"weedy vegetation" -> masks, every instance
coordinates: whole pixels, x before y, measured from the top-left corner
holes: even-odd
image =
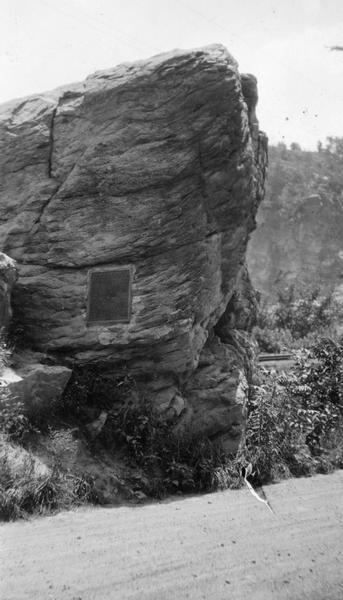
[[[88,502],[97,503],[97,497],[92,480],[83,475],[77,475],[64,471],[58,463],[51,469],[46,468],[33,453],[25,448],[29,440],[40,432],[35,414],[27,414],[24,404],[17,399],[12,397],[6,388],[0,386],[0,520],[12,520],[34,514],[50,513],[58,510],[65,509]],[[11,352],[3,341],[0,345],[0,372],[8,365]]]
[[[96,406],[98,411],[102,409],[107,410],[107,419],[95,441],[90,443],[95,453],[104,448],[109,452],[116,453],[123,457],[129,466],[135,469],[135,475],[131,483],[134,491],[141,492],[148,497],[161,498],[169,494],[197,492],[202,492],[227,486],[227,478],[239,485],[239,470],[231,465],[218,446],[205,437],[196,437],[186,434],[181,437],[175,434],[174,429],[176,421],[172,419],[168,421],[157,412],[150,400],[143,395],[134,379],[129,377],[121,378],[115,381],[102,381],[101,376],[93,374],[91,387],[86,384],[90,373],[79,371],[69,388],[61,408],[64,419],[81,421],[91,414],[92,407]]]
[[[89,450],[96,458],[105,455],[119,455],[127,469],[125,485],[133,502],[179,494],[204,492],[227,488],[237,488],[243,484],[242,467],[251,464],[252,470],[251,482],[256,484],[276,481],[286,477],[326,473],[343,466],[343,340],[323,338],[310,349],[297,351],[295,366],[288,372],[279,374],[260,369],[251,390],[245,440],[235,458],[224,455],[219,446],[206,437],[175,436],[175,420],[167,421],[158,414],[151,403],[140,391],[136,382],[129,377],[108,380],[95,371],[76,370],[59,406],[47,415],[44,426],[19,403],[10,398],[7,392],[0,388],[0,518],[9,520],[34,514],[43,514],[87,503],[101,503],[93,475],[72,472],[57,461],[47,470],[32,451],[29,441],[43,433],[55,434],[59,427],[77,428]],[[87,425],[102,409],[107,413],[106,421],[95,438],[88,435]]]
[[[291,475],[295,476],[310,475],[317,472],[324,473],[343,467],[343,341],[336,341],[329,339],[321,339],[311,350],[304,350],[297,353],[295,366],[288,372],[279,374],[261,370],[259,384],[254,387],[250,403],[247,427],[245,459],[253,464],[256,482],[264,483]]]
[[[28,452],[23,456],[18,456],[17,450],[5,436],[0,436],[0,519],[5,520],[13,520],[35,514],[45,514],[74,507],[88,502],[97,503],[97,498],[92,480],[82,476],[78,477],[61,469],[56,465],[52,471],[40,472],[37,466],[37,462],[34,456]]]
[[[325,295],[317,288],[311,290],[297,289],[293,286],[278,293],[278,302],[273,306],[265,305],[261,307],[257,326],[254,331],[256,340],[262,352],[272,352],[293,351],[296,360],[294,367],[282,374],[259,369],[258,385],[253,386],[250,401],[246,440],[246,458],[254,465],[255,479],[264,483],[286,476],[310,475],[317,472],[327,472],[343,466],[343,339],[337,336],[338,325],[342,323],[343,309],[331,293]]]
[[[332,292],[324,294],[318,287],[310,290],[292,285],[284,290],[279,290],[276,304],[270,305],[265,301],[261,304],[258,316],[257,325],[254,329],[254,335],[261,352],[274,353],[311,347],[321,338],[336,337],[337,326],[343,321],[343,307],[335,298]]]

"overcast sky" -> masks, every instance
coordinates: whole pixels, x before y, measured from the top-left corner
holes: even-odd
[[[192,48],[216,42],[223,43],[238,61],[241,72],[252,72],[258,77],[260,98],[258,112],[261,128],[267,132],[272,143],[297,141],[304,148],[315,148],[318,140],[324,141],[328,135],[343,136],[343,52],[330,51],[328,46],[343,45],[343,0],[0,0],[0,67],[1,77],[0,102],[53,88],[66,83],[81,80],[93,71],[114,66],[120,62],[136,60],[176,48]]]

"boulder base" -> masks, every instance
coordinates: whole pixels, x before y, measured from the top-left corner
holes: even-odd
[[[40,412],[47,413],[57,405],[69,380],[72,370],[64,366],[58,365],[53,366],[40,363],[32,356],[28,357],[25,355],[19,358],[15,368],[9,367],[4,368],[1,374],[1,390],[7,390],[10,394],[11,400],[15,403],[19,402],[23,406],[24,412],[36,414]]]

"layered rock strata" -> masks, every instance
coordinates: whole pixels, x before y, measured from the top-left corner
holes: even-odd
[[[239,356],[213,342],[213,331],[233,296],[243,267],[248,237],[255,225],[255,216],[263,191],[266,150],[265,138],[258,130],[255,109],[257,98],[255,77],[239,75],[236,62],[223,46],[216,45],[193,51],[179,51],[96,73],[80,84],[6,104],[0,108],[1,187],[0,192],[0,247],[17,261],[20,276],[13,295],[14,309],[33,348],[79,364],[94,363],[115,370],[122,364],[134,374],[151,374],[153,379],[170,379],[177,390],[171,401],[177,397],[185,399],[179,418],[197,400],[196,384],[189,383],[204,355],[219,353],[221,362],[235,374],[224,375],[223,389],[233,388],[228,395],[218,388],[225,412],[236,411],[238,386],[242,387],[244,372]],[[101,311],[108,294],[115,293],[98,278],[91,289],[92,273],[118,269],[129,278],[128,289],[119,295],[117,315]],[[202,401],[203,412],[211,412],[211,398]]]

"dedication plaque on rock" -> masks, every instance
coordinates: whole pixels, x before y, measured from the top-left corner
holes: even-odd
[[[89,272],[88,277],[88,296],[87,319],[87,324],[108,324],[122,322],[129,322],[131,314],[131,283],[132,273],[130,267],[125,267],[121,268],[95,269]]]

